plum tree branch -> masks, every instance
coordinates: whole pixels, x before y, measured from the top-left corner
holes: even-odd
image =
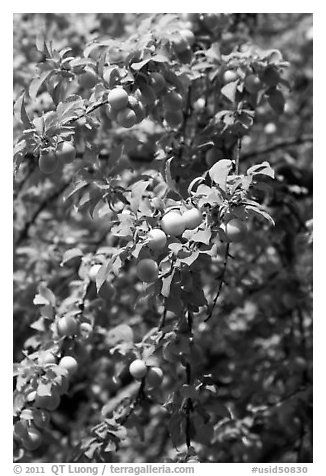
[[[245,160],[276,151],[276,150],[293,146],[301,145],[302,144],[313,141],[313,134],[306,134],[299,138],[294,138],[284,139],[273,144],[269,146],[258,149],[254,151],[250,151],[242,154],[242,160]]]

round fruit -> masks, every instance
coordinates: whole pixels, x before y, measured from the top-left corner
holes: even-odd
[[[145,377],[145,376],[147,372],[147,368],[145,364],[142,360],[138,359],[136,359],[130,364],[129,369],[130,374],[136,379],[140,380]]]
[[[196,228],[201,224],[203,220],[203,216],[200,210],[196,208],[192,208],[184,212],[182,216],[182,219],[186,229],[192,230]]]
[[[236,71],[232,70],[226,70],[223,75],[222,78],[224,84],[225,84],[236,81],[238,79],[238,75]]]
[[[244,223],[240,220],[236,218],[232,219],[226,224],[225,229],[225,233],[228,239],[228,241],[233,242],[241,242],[245,237],[247,232],[247,228],[245,223]]]
[[[149,258],[145,258],[145,259],[140,260],[137,265],[137,274],[140,280],[147,283],[152,282],[154,282],[158,277],[158,273],[159,269],[157,264],[154,260]]]
[[[147,243],[150,249],[155,250],[159,250],[164,248],[166,244],[167,240],[166,234],[161,229],[155,228],[149,232],[148,237],[148,243]]]
[[[94,87],[96,85],[97,81],[97,77],[96,72],[90,69],[86,69],[83,73],[79,75],[78,80],[79,84],[84,88],[86,89],[90,89]]]
[[[43,365],[50,364],[55,364],[56,362],[56,358],[51,352],[47,352],[40,356],[39,356],[38,360],[39,364]]]
[[[126,91],[124,89],[120,88],[114,88],[109,92],[108,96],[107,101],[111,106],[114,109],[119,110],[123,109],[127,106],[128,102],[128,95]]]
[[[155,92],[155,93],[159,93],[160,92],[165,88],[166,84],[166,83],[165,79],[163,75],[157,72],[151,72],[149,78],[149,83]]]
[[[182,234],[185,230],[185,224],[180,213],[176,211],[171,211],[166,214],[163,217],[161,221],[161,226],[163,230],[166,234],[177,236]]]
[[[189,29],[184,29],[180,31],[181,36],[185,38],[190,46],[192,46],[194,44],[195,40],[195,36],[191,30]]]
[[[58,407],[60,403],[60,396],[57,390],[56,389],[52,387],[52,394],[50,395],[36,395],[35,402],[35,406],[39,408],[51,411],[55,410]]]
[[[202,21],[206,28],[210,30],[214,30],[217,27],[219,20],[218,14],[214,13],[205,13],[204,15],[203,13]]]
[[[32,426],[27,429],[27,433],[26,437],[22,439],[22,444],[24,448],[30,451],[31,451],[35,450],[41,446],[42,442],[42,435],[40,431],[36,428]]]
[[[136,113],[131,109],[129,107],[118,112],[116,120],[122,126],[126,128],[129,128],[133,126],[137,123],[137,118]]]
[[[262,87],[262,83],[258,76],[257,76],[254,74],[249,74],[245,79],[244,85],[246,90],[250,93],[252,94],[256,94]]]
[[[69,381],[67,376],[63,375],[59,375],[55,380],[55,387],[60,396],[64,394],[67,393],[69,386]]]
[[[60,359],[59,366],[67,370],[69,374],[72,374],[76,372],[78,368],[78,363],[74,357],[70,356],[64,356],[61,360]]]
[[[57,328],[59,335],[67,337],[68,336],[72,336],[77,334],[78,327],[78,323],[74,317],[70,316],[64,316],[57,321]]]
[[[89,278],[93,283],[94,281],[95,283],[98,272],[102,265],[100,264],[95,264],[93,265],[92,265],[89,271]]]
[[[179,127],[182,124],[183,120],[183,114],[181,110],[177,110],[179,111],[167,111],[165,114],[165,119],[167,123],[170,127],[174,129]]]
[[[179,61],[183,64],[187,64],[191,62],[192,58],[192,52],[190,47],[187,48],[187,49],[182,52],[181,52],[177,54]]]
[[[265,125],[264,130],[265,134],[269,134],[268,135],[276,133],[277,129],[276,125],[275,124],[275,123],[270,122]]]
[[[187,49],[188,47],[188,43],[186,39],[186,38],[179,34],[172,40],[173,47],[176,52],[177,53],[181,53]]]
[[[136,91],[136,96],[140,101],[143,105],[147,105],[149,106],[153,105],[157,97],[153,89],[149,86],[145,84],[140,85],[140,90]]]
[[[19,441],[23,440],[22,439],[27,437],[27,422],[25,421],[18,421],[14,424],[13,433],[14,438],[18,440]]]
[[[37,428],[38,427],[39,429],[43,429],[47,427],[50,421],[50,416],[48,412],[44,410],[38,409],[34,409],[33,412],[33,422]]]
[[[141,122],[146,116],[146,112],[145,108],[141,102],[135,97],[133,96],[129,96],[128,103],[128,107],[134,111],[136,115],[137,123]]]
[[[65,141],[64,142],[60,142],[57,147],[56,152],[57,157],[63,161],[65,163],[71,163],[76,157],[76,150],[74,146],[71,142]]]
[[[263,73],[262,78],[263,82],[269,86],[271,87],[275,86],[279,83],[280,77],[279,73],[274,65],[270,65],[268,66],[267,66]]]
[[[93,328],[90,323],[86,322],[84,322],[80,324],[80,332],[82,336],[82,337],[87,338],[92,334],[93,330]]]
[[[38,164],[40,169],[42,173],[47,174],[51,174],[55,172],[58,166],[58,160],[53,149],[49,148],[50,149],[45,149],[41,150],[39,159]]]
[[[220,149],[215,148],[213,147],[207,151],[205,158],[206,164],[210,167],[212,167],[218,160],[223,159],[225,155],[223,151]]]
[[[147,372],[146,378],[146,382],[152,387],[156,388],[160,386],[163,380],[163,373],[160,367],[150,367]]]
[[[183,97],[178,93],[174,91],[169,91],[163,98],[163,103],[166,111],[172,112],[179,111],[182,109],[183,101]]]

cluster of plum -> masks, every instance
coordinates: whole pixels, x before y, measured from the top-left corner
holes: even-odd
[[[141,380],[146,379],[146,383],[149,387],[153,389],[159,387],[163,380],[164,375],[162,370],[160,367],[152,366],[147,366],[144,361],[140,359],[135,359],[137,360],[132,361],[129,367],[129,371],[132,376],[137,380]]]
[[[75,358],[69,355],[61,357],[57,365],[57,359],[55,355],[50,352],[45,352],[38,360],[39,366],[43,368],[45,372],[50,367],[57,367],[57,376],[52,383],[51,388],[51,394],[38,394],[36,390],[32,390],[26,397],[27,405],[20,413],[19,418],[14,424],[13,434],[15,443],[30,451],[35,450],[41,446],[43,439],[42,433],[48,428],[50,420],[50,412],[54,411],[60,404],[61,396],[67,392],[70,378],[77,370],[78,364]]]
[[[56,148],[50,147],[41,148],[38,163],[40,169],[42,173],[47,174],[52,174],[59,168],[60,164],[64,164],[71,163],[76,157],[76,150],[73,143],[70,141],[62,141],[57,144]]]
[[[19,418],[14,425],[14,441],[27,450],[32,451],[40,447],[43,438],[42,433],[48,428],[50,420],[50,412],[54,411],[59,405],[61,400],[61,396],[68,391],[69,381],[78,369],[78,363],[76,359],[73,355],[65,355],[58,359],[52,351],[48,350],[39,353],[37,363],[38,373],[43,375],[38,381],[44,383],[50,383],[51,389],[50,394],[40,394],[34,388],[27,392],[26,399],[26,406],[20,413]],[[87,338],[92,331],[92,326],[86,322],[79,323],[73,316],[63,316],[55,322],[54,335],[59,338],[80,335]],[[51,376],[51,380],[47,378],[48,370],[52,370],[56,377]]]
[[[148,234],[145,242],[150,249],[154,251],[158,251],[163,250],[167,242],[167,235],[177,236],[181,236],[185,230],[193,230],[199,226],[203,220],[203,214],[198,208],[193,207],[182,213],[177,209],[173,209],[169,211],[162,217],[161,224],[161,228],[153,228]],[[224,239],[228,242],[239,242],[243,240],[247,232],[247,228],[246,224],[237,218],[233,218],[226,223],[221,225]],[[158,278],[159,272],[159,267],[156,261],[151,258],[142,258],[137,265],[137,275],[140,280],[147,283],[155,282]]]

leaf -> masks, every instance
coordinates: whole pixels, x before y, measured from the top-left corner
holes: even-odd
[[[63,195],[63,200],[66,201],[76,193],[86,186],[88,186],[88,182],[84,180],[81,180],[74,183],[67,189]]]
[[[263,217],[263,218],[267,220],[274,226],[275,226],[275,223],[273,219],[269,214],[268,212],[267,212],[263,209],[257,204],[257,206],[247,205],[245,207],[248,212],[248,210],[250,211],[257,216],[261,218]]]
[[[283,95],[280,90],[275,89],[268,97],[268,101],[270,105],[275,112],[280,115],[284,112],[285,102],[285,100]]]
[[[100,267],[98,272],[96,276],[96,284],[97,292],[99,292],[101,288],[106,281],[110,272],[112,264],[112,260],[110,259],[107,261]]]
[[[38,92],[47,79],[49,79],[55,72],[52,70],[48,70],[42,72],[39,77],[34,78],[31,82],[29,88],[29,93],[32,99],[36,98]]]
[[[35,297],[33,301],[33,303],[38,305],[41,304],[49,304],[53,306],[54,308],[55,304],[55,297],[52,291],[42,284],[40,284],[38,289],[38,293]]]
[[[151,58],[152,57],[148,58],[136,63],[132,63],[131,66],[131,68],[137,71],[141,70],[151,59]]]
[[[193,261],[196,261],[199,256],[199,251],[197,250],[188,256],[189,257],[180,258],[177,260],[181,263],[187,264],[185,265],[190,266],[195,262]]]
[[[221,92],[223,95],[233,103],[235,102],[235,98],[237,90],[237,87],[238,81],[234,81],[232,82],[231,82],[222,87]]]
[[[16,101],[14,107],[14,112],[15,116],[19,121],[23,123],[25,129],[34,129],[33,125],[27,114],[25,107],[24,97],[25,93],[23,91],[22,93]]]
[[[78,248],[74,248],[66,251],[63,256],[61,264],[63,265],[73,259],[77,257],[81,257],[80,258],[83,256],[83,252],[79,249]]]
[[[33,329],[37,330],[39,332],[45,332],[46,329],[44,317],[40,317],[37,321],[34,322],[29,326]]]
[[[211,237],[211,230],[212,229],[208,228],[204,230],[199,230],[195,232],[189,233],[189,239],[192,241],[202,243],[208,245],[210,241]],[[186,233],[185,232],[184,237],[187,237]]]
[[[232,161],[227,159],[222,159],[216,163],[210,168],[208,172],[213,182],[220,186],[222,190],[226,191],[226,184],[228,175],[232,167]]]
[[[51,382],[45,383],[47,384],[40,382],[37,388],[37,395],[40,396],[51,396],[52,394],[52,386]]]
[[[173,191],[179,195],[181,195],[180,194],[177,188],[176,183],[173,179],[172,177],[171,170],[171,164],[174,158],[174,156],[166,161],[164,171],[165,180],[169,188]]]
[[[106,343],[111,347],[112,347],[122,342],[132,343],[134,340],[134,336],[133,331],[131,327],[125,324],[121,324],[108,331],[106,338]]]
[[[270,164],[266,161],[263,162],[263,163],[255,165],[251,167],[247,170],[247,175],[251,175],[260,174],[266,175],[272,178],[276,177],[275,176],[274,170],[271,168]]]
[[[77,96],[71,96],[64,101],[59,103],[56,110],[58,117],[59,122],[62,124],[66,123],[82,114],[84,111],[84,101],[80,96],[76,95]]]
[[[170,289],[174,274],[174,270],[171,274],[162,278],[162,284],[161,293],[164,297],[168,297],[170,293]]]

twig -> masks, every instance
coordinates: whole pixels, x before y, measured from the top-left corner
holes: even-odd
[[[229,253],[230,243],[227,243],[226,248],[222,271],[221,275],[218,289],[215,298],[214,298],[212,307],[207,317],[204,321],[205,322],[206,322],[211,318],[218,299],[224,283],[224,278],[227,266],[228,259],[229,257]]]
[[[307,134],[299,138],[294,138],[286,139],[266,147],[259,149],[255,151],[250,151],[246,153],[242,154],[242,160],[244,160],[269,153],[275,151],[275,150],[298,145],[313,141],[313,137],[312,134]]]
[[[19,246],[28,236],[30,228],[33,225],[40,214],[48,205],[59,197],[65,190],[69,185],[69,183],[64,183],[61,188],[54,193],[41,203],[37,209],[34,212],[31,218],[25,223],[24,227],[21,231],[16,241],[15,246]]]

